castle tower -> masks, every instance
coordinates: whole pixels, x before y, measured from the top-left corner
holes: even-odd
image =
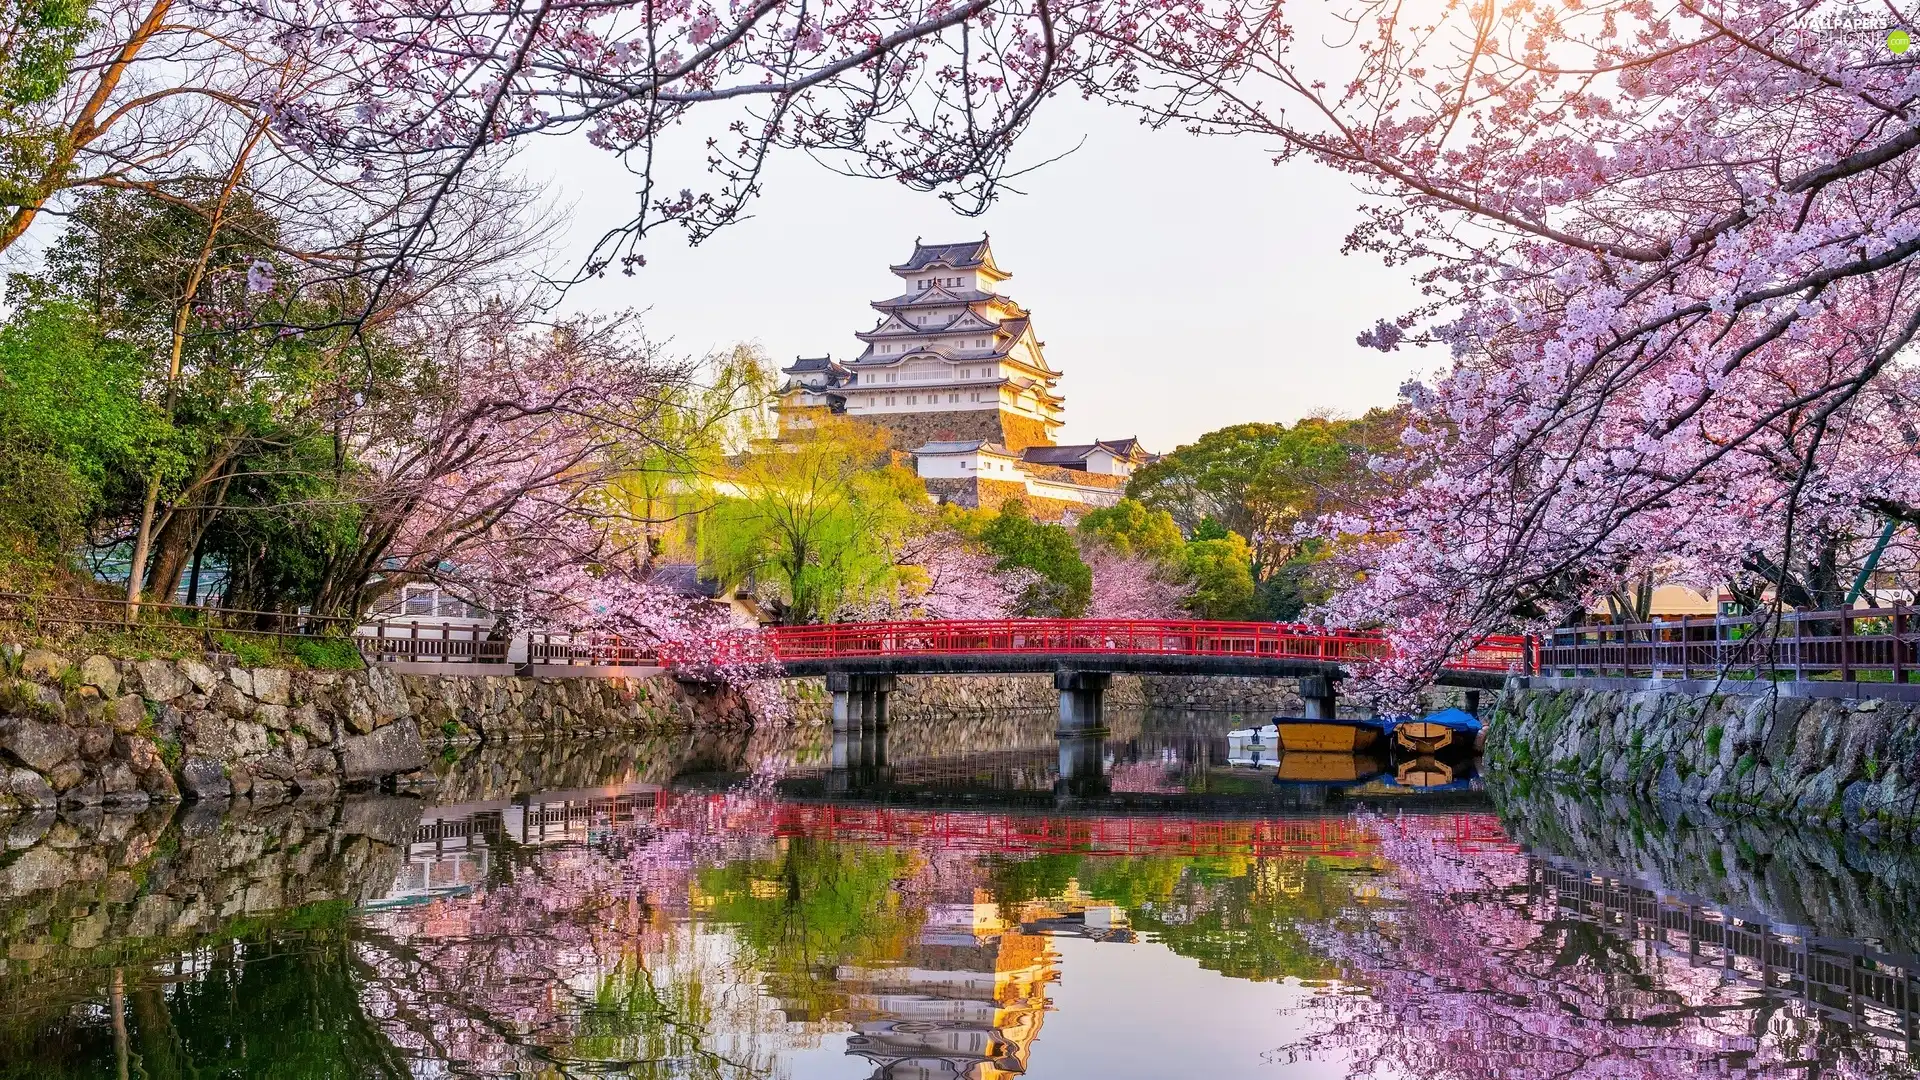
[[[1051,446],[1062,423],[1064,399],[1053,390],[1060,374],[1047,365],[1027,311],[999,290],[1010,275],[995,264],[986,236],[979,240],[952,244],[917,243],[910,259],[889,269],[903,282],[899,294],[871,304],[881,315],[873,329],[857,335],[867,348],[844,366],[850,377],[831,390],[842,400],[845,415],[886,426],[897,449],[910,450],[938,440],[984,440],[1017,452],[1031,446]]]

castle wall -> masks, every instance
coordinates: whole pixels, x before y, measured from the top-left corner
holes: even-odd
[[[914,413],[846,414],[848,419],[881,427],[889,432],[891,447],[900,450],[909,451],[932,441],[964,441],[982,439],[1002,443],[1016,451],[1030,445],[1051,445],[1043,422],[1009,413],[996,408]]]

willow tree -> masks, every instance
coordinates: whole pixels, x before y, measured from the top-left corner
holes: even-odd
[[[749,584],[773,598],[788,623],[815,622],[867,597],[891,589],[900,573],[893,555],[920,524],[916,510],[927,502],[926,490],[912,472],[892,462],[884,431],[849,421],[824,417],[812,427],[800,429],[778,444],[765,443],[738,458],[715,485],[722,495],[700,530],[699,551],[706,571],[727,585]]]

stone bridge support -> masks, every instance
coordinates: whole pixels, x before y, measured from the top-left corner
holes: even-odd
[[[1105,732],[1104,695],[1111,678],[1111,673],[1060,668],[1055,670],[1055,687],[1059,694],[1059,734],[1063,736]]]
[[[1336,680],[1327,676],[1303,676],[1299,681],[1299,692],[1302,703],[1304,717],[1308,719],[1333,719],[1336,715]]]
[[[887,724],[889,697],[896,685],[892,675],[863,675],[836,673],[828,675],[827,682],[831,697],[832,741],[829,767],[844,776],[845,769],[868,775],[885,768],[885,732]]]

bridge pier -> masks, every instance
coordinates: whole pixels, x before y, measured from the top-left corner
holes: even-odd
[[[829,767],[842,777],[849,771],[867,776],[885,768],[885,744],[889,697],[895,686],[894,676],[833,673],[826,678],[831,696],[832,738]]]
[[[1058,737],[1059,767],[1055,793],[1062,796],[1105,796],[1112,791],[1106,768],[1106,736],[1103,732],[1071,733],[1062,731]]]
[[[1336,715],[1336,680],[1327,676],[1314,675],[1300,678],[1298,686],[1303,708],[1303,714],[1306,719],[1333,719]]]
[[[1085,671],[1062,667],[1055,670],[1055,685],[1059,695],[1059,736],[1105,733],[1104,710],[1104,693],[1111,679],[1111,673],[1102,671]]]

